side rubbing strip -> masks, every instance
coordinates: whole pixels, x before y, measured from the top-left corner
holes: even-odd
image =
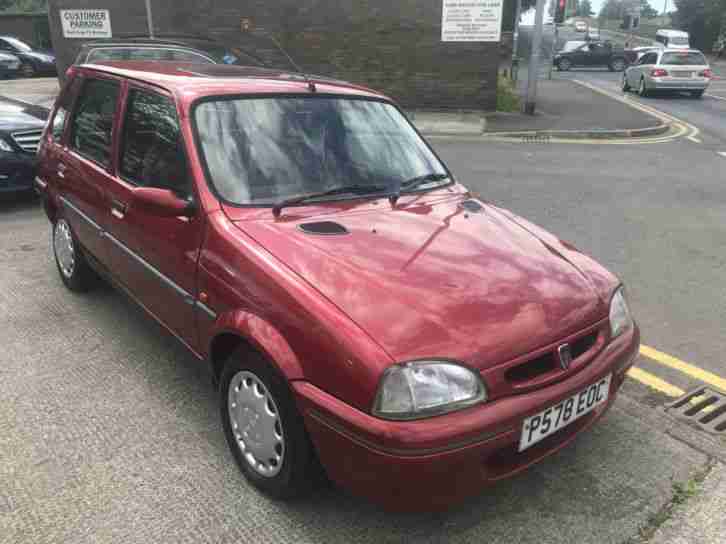
[[[216,320],[217,316],[217,314],[210,308],[203,303],[198,301],[197,301],[196,305],[198,309],[205,313],[212,321]]]
[[[92,219],[81,210],[72,203],[65,197],[60,197],[61,202],[66,206],[72,210],[84,220],[92,226],[97,230],[101,231],[101,226]]]

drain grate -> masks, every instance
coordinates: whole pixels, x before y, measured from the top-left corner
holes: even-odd
[[[708,387],[702,387],[688,393],[666,407],[667,411],[680,418],[695,424],[707,432],[717,434],[726,433],[726,394]]]

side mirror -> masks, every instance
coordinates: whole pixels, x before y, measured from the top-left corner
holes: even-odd
[[[196,211],[196,207],[194,203],[181,198],[170,190],[166,189],[146,187],[140,187],[133,190],[130,205],[130,210],[137,210],[143,213],[160,217],[180,217],[178,216],[190,217],[194,215]]]

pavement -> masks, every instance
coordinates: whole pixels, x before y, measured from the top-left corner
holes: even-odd
[[[534,130],[539,131],[575,131],[585,133],[600,131],[620,131],[649,128],[661,125],[661,121],[644,112],[569,80],[554,79],[538,81],[536,100],[536,114],[532,116],[521,114],[511,114],[497,113],[487,114],[487,132],[494,132]],[[519,89],[522,96],[526,96],[526,80],[520,82]]]

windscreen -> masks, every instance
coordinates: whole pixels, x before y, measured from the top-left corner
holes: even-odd
[[[398,110],[392,105],[378,101],[323,97],[272,97],[260,98],[221,99],[202,102],[195,108],[194,117],[199,142],[210,180],[220,196],[228,202],[244,205],[269,205],[287,199],[354,185],[376,192],[383,185],[390,187],[417,177],[432,174],[446,175],[445,168]],[[449,182],[441,180],[421,185],[418,189],[432,188]]]
[[[660,63],[662,65],[707,65],[707,62],[703,54],[699,52],[668,52],[663,54]]]
[[[689,39],[685,37],[672,37],[668,39],[668,43],[674,45],[683,45],[688,46],[689,44]]]

